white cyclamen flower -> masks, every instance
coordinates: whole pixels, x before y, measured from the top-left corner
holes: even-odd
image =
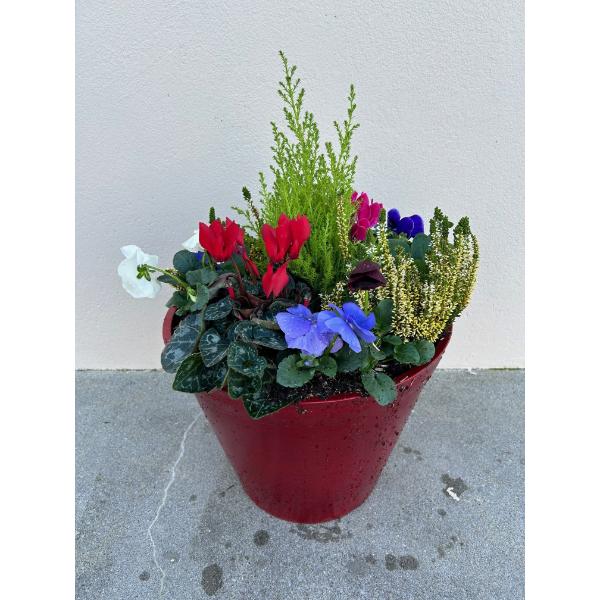
[[[199,243],[199,231],[200,230],[196,229],[191,237],[181,244],[186,249],[191,252],[195,252],[200,251],[201,247]]]
[[[140,248],[134,245],[128,245],[121,248],[121,251],[125,258],[118,266],[118,273],[121,278],[123,287],[129,294],[135,298],[154,298],[160,290],[161,286],[154,278],[150,281],[144,278],[138,278],[138,265],[145,264],[152,266],[158,266],[158,256],[145,254]]]

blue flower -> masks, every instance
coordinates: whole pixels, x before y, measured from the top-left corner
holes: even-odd
[[[418,215],[413,215],[409,217],[401,218],[398,209],[391,209],[387,214],[387,218],[388,228],[398,234],[404,233],[409,238],[424,233],[424,226],[423,219]]]
[[[317,357],[322,355],[325,350],[329,345],[335,334],[331,331],[327,330],[319,330],[318,325],[318,316],[322,313],[317,313],[313,314],[307,307],[299,304],[275,315],[275,319],[285,336],[286,342],[289,348],[297,349],[306,354]],[[341,348],[342,344],[341,340],[336,340],[331,351],[335,352]]]
[[[372,343],[376,340],[376,336],[370,331],[375,325],[375,317],[373,313],[366,315],[357,304],[350,302],[343,304],[341,309],[331,303],[330,306],[335,309],[335,312],[327,311],[322,311],[318,316],[318,329],[324,332],[328,331],[336,333],[347,343],[354,352],[360,352],[361,348],[360,339],[368,343]]]

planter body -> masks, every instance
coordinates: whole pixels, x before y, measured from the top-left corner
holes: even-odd
[[[336,396],[324,400],[308,399],[255,421],[248,416],[241,401],[232,399],[222,390],[196,394],[198,401],[213,428],[245,491],[260,508],[277,517],[299,523],[317,523],[341,517],[361,505],[372,491],[424,384],[428,381],[438,364],[451,336],[450,331],[437,346],[434,358],[426,365],[412,369],[397,378],[398,397],[390,406],[382,407],[371,397],[363,397],[352,394]],[[166,341],[170,338],[173,310],[165,319],[163,332]]]

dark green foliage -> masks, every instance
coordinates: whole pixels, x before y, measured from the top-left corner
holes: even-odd
[[[397,362],[401,364],[412,365],[419,364],[420,360],[420,355],[418,350],[412,342],[408,342],[403,344],[396,346],[394,350],[394,356]]]
[[[258,419],[277,411],[292,403],[292,400],[287,400],[285,396],[281,396],[278,400],[273,400],[263,386],[263,389],[254,395],[244,397],[243,402],[248,414],[254,419]]]
[[[202,334],[199,344],[199,351],[202,357],[203,363],[208,367],[215,365],[225,357],[229,348],[230,341],[226,338],[222,338],[221,336],[215,328],[210,328]]]
[[[210,268],[200,268],[189,271],[185,274],[185,278],[188,283],[193,286],[200,284],[207,286],[213,283],[217,277],[217,272]]]
[[[353,372],[363,367],[368,359],[369,355],[368,351],[363,347],[359,353],[353,352],[348,346],[344,346],[341,350],[334,354],[335,359],[337,363],[337,371],[341,373]]]
[[[377,371],[371,370],[366,372],[362,373],[361,378],[363,385],[368,393],[381,405],[385,406],[391,404],[397,398],[397,390],[394,381],[387,375]]]
[[[277,383],[282,386],[291,388],[300,387],[308,382],[314,376],[315,368],[310,366],[303,366],[303,360],[298,358],[298,354],[294,354],[285,358],[279,363],[277,373]]]
[[[203,327],[202,320],[199,314],[195,313],[185,317],[174,332],[171,339],[162,351],[161,358],[161,363],[164,370],[169,373],[174,373],[185,358],[189,356],[195,349]]]
[[[392,318],[393,304],[391,299],[387,298],[380,301],[374,310],[374,313],[376,321],[376,328],[380,335],[383,335],[391,330]]]
[[[320,358],[317,365],[317,370],[327,376],[331,378],[336,376],[337,372],[337,364],[335,360],[332,356],[325,356]]]
[[[210,367],[204,366],[200,353],[195,353],[186,358],[180,366],[175,377],[173,384],[173,389],[183,392],[190,393],[196,393],[209,391],[215,388],[219,388],[223,385],[227,372],[227,366],[225,360],[219,363]]]
[[[236,329],[236,334],[240,340],[277,350],[284,350],[287,346],[283,334],[279,331],[261,326],[259,324],[248,321],[241,321]]]
[[[221,319],[227,317],[232,310],[234,305],[233,302],[228,295],[220,300],[207,306],[207,307],[204,313],[204,319],[207,321],[213,321]]]
[[[186,274],[187,272],[198,268],[199,262],[196,254],[187,250],[181,250],[175,254],[173,260],[173,264],[175,268],[179,273]]]
[[[388,336],[384,339],[386,343],[394,345],[394,357],[398,363],[408,365],[421,365],[430,361],[433,357],[435,353],[435,347],[433,343],[424,339],[411,342],[403,342],[398,336]]]
[[[255,347],[249,344],[239,342],[235,342],[230,345],[228,352],[227,361],[229,368],[241,374],[251,378],[261,377],[267,365],[267,361],[263,356],[259,355]]]
[[[259,377],[248,377],[236,371],[230,371],[228,378],[228,393],[233,398],[237,398],[254,395],[261,390],[263,383],[262,379]]]
[[[421,339],[423,340],[416,340],[414,343],[418,351],[420,356],[420,360],[419,365],[427,363],[432,359],[435,353],[435,347],[433,343],[427,340]]]
[[[417,234],[412,241],[410,251],[411,249],[410,255],[415,259],[424,259],[426,253],[429,249],[431,244],[431,239],[428,235],[424,234]]]

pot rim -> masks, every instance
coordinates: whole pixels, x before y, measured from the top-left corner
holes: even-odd
[[[435,346],[435,353],[431,360],[423,365],[416,366],[401,374],[393,379],[397,386],[410,382],[410,386],[418,374],[429,366],[433,362],[440,358],[444,352],[452,336],[452,324],[446,330],[443,337]],[[324,398],[311,397],[301,400],[300,403],[320,404],[368,398],[369,397],[354,393],[343,393]],[[165,344],[171,339],[173,322],[177,308],[173,306],[168,309],[164,318],[162,330],[163,340]],[[212,390],[221,392],[228,393],[224,390]]]

